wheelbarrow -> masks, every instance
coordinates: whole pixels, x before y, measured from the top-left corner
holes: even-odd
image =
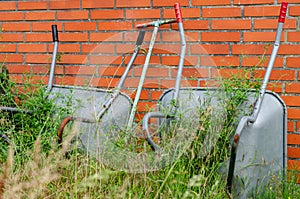
[[[53,39],[55,43],[51,68],[50,78],[48,86],[48,90],[50,93],[50,98],[55,100],[57,104],[64,106],[63,98],[58,96],[70,96],[73,111],[72,115],[65,117],[60,126],[58,132],[59,143],[62,143],[64,131],[67,124],[72,121],[76,123],[78,133],[77,137],[83,148],[91,155],[97,159],[110,165],[112,164],[117,167],[124,162],[122,158],[118,158],[118,153],[122,153],[113,143],[120,138],[120,133],[128,137],[139,125],[135,123],[135,114],[149,64],[159,27],[164,24],[177,23],[179,27],[180,36],[182,45],[179,64],[178,77],[181,77],[185,51],[185,46],[184,31],[182,25],[181,11],[178,3],[174,5],[175,11],[176,19],[160,20],[138,25],[137,27],[141,28],[153,26],[154,28],[147,53],[140,80],[133,103],[131,103],[130,97],[120,91],[125,79],[139,49],[143,36],[139,36],[135,52],[124,73],[122,76],[118,85],[114,91],[97,89],[88,89],[80,87],[68,86],[52,85],[52,80],[54,75],[55,61],[57,50],[58,41],[56,28],[53,31]],[[176,87],[180,86],[178,81]],[[131,170],[135,170],[133,167]]]
[[[283,101],[276,93],[266,90],[269,79],[279,47],[282,30],[287,8],[287,3],[282,2],[281,7],[276,37],[272,52],[263,81],[258,96],[254,90],[249,93],[244,105],[245,112],[253,113],[249,116],[240,115],[237,121],[239,121],[236,131],[233,137],[229,165],[227,180],[227,186],[228,192],[236,197],[242,198],[246,198],[270,182],[270,175],[283,175],[286,168],[286,137],[287,131],[286,127],[287,123],[286,107]],[[204,107],[210,107],[213,118],[211,120],[222,127],[222,121],[226,114],[225,110],[221,107],[222,101],[218,95],[220,93],[217,88],[184,88],[176,87],[166,90],[161,96],[158,103],[159,111],[147,113],[143,119],[143,128],[146,133],[148,142],[155,151],[163,150],[162,143],[170,142],[170,140],[163,140],[162,132],[159,132],[158,141],[154,142],[150,126],[152,118],[158,118],[158,126],[174,121],[174,123],[183,123],[183,121],[190,121],[187,126],[192,126],[189,129],[195,130],[198,120],[194,119],[200,117],[198,110]],[[177,142],[186,142],[190,141],[195,133],[191,133],[185,136],[179,135],[183,138],[175,140]],[[217,140],[219,133],[212,131],[213,140]],[[177,77],[176,86],[180,81],[180,77]],[[202,155],[204,156],[208,149],[205,149]]]

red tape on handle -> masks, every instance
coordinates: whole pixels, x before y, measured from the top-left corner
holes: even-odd
[[[182,22],[182,16],[181,12],[180,5],[179,3],[175,3],[174,6],[176,18],[178,23]]]
[[[282,2],[281,6],[280,13],[279,17],[278,22],[284,23],[285,22],[286,12],[287,12],[288,2]]]

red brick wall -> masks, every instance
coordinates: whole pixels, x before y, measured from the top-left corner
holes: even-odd
[[[37,1],[0,1],[0,26],[2,30],[0,37],[0,61],[5,63],[8,67],[12,78],[17,82],[21,83],[25,81],[25,73],[34,74],[34,80],[38,81],[47,82],[47,74],[53,46],[51,42],[51,24],[58,24],[60,44],[59,51],[63,53],[60,62],[58,62],[56,83],[77,84],[83,84],[93,77],[92,81],[93,86],[108,87],[114,87],[118,79],[113,77],[121,75],[125,68],[118,68],[124,53],[132,51],[138,31],[135,27],[136,24],[159,19],[174,18],[173,3],[181,2],[185,30],[188,43],[183,82],[185,86],[202,86],[217,76],[239,71],[238,66],[251,67],[257,63],[266,46],[274,40],[280,4],[283,0],[69,0]],[[270,87],[280,94],[288,107],[288,151],[290,167],[300,159],[300,135],[294,132],[300,132],[300,34],[299,30],[300,0],[287,0],[289,4],[288,14],[282,37],[282,41],[271,77]],[[139,110],[144,111],[155,104],[147,99],[157,100],[164,88],[173,86],[179,49],[179,39],[176,25],[164,25],[158,35],[156,47],[151,62],[154,66],[150,67],[142,96]],[[141,66],[134,68],[124,87],[137,87]],[[151,28],[149,28],[146,37],[144,47],[147,48],[151,35]],[[136,64],[142,65],[146,56],[140,55],[137,59]],[[265,53],[268,59],[272,47]],[[155,67],[158,63],[162,65],[160,71]],[[230,70],[221,66],[233,66]],[[160,53],[170,54],[167,56]]]

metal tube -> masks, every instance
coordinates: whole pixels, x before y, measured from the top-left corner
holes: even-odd
[[[132,127],[134,120],[137,107],[137,106],[140,96],[145,78],[146,74],[149,64],[152,52],[155,42],[159,26],[159,25],[157,22],[154,27],[154,28],[148,51],[145,62],[143,68],[141,76],[137,90],[135,98],[133,104],[128,122],[127,129],[128,130]]]
[[[46,91],[49,92],[51,91],[53,84],[54,74],[55,70],[56,60],[58,48],[58,41],[55,41],[54,43],[54,47],[52,57],[50,72],[49,77],[47,89]]]

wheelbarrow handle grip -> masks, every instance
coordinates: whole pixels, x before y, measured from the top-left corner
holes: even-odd
[[[288,2],[282,2],[281,6],[280,13],[279,17],[278,22],[283,23],[285,22],[286,12],[287,12]]]
[[[139,24],[135,27],[139,28],[143,28],[153,26],[159,26],[164,24],[168,24],[177,22],[177,19],[169,19],[165,20],[161,20],[149,22],[147,23]]]
[[[175,3],[174,6],[176,18],[178,23],[182,22],[182,15],[180,7],[180,3]]]
[[[57,25],[52,25],[52,34],[53,42],[58,42],[59,41],[58,38],[58,34]]]

